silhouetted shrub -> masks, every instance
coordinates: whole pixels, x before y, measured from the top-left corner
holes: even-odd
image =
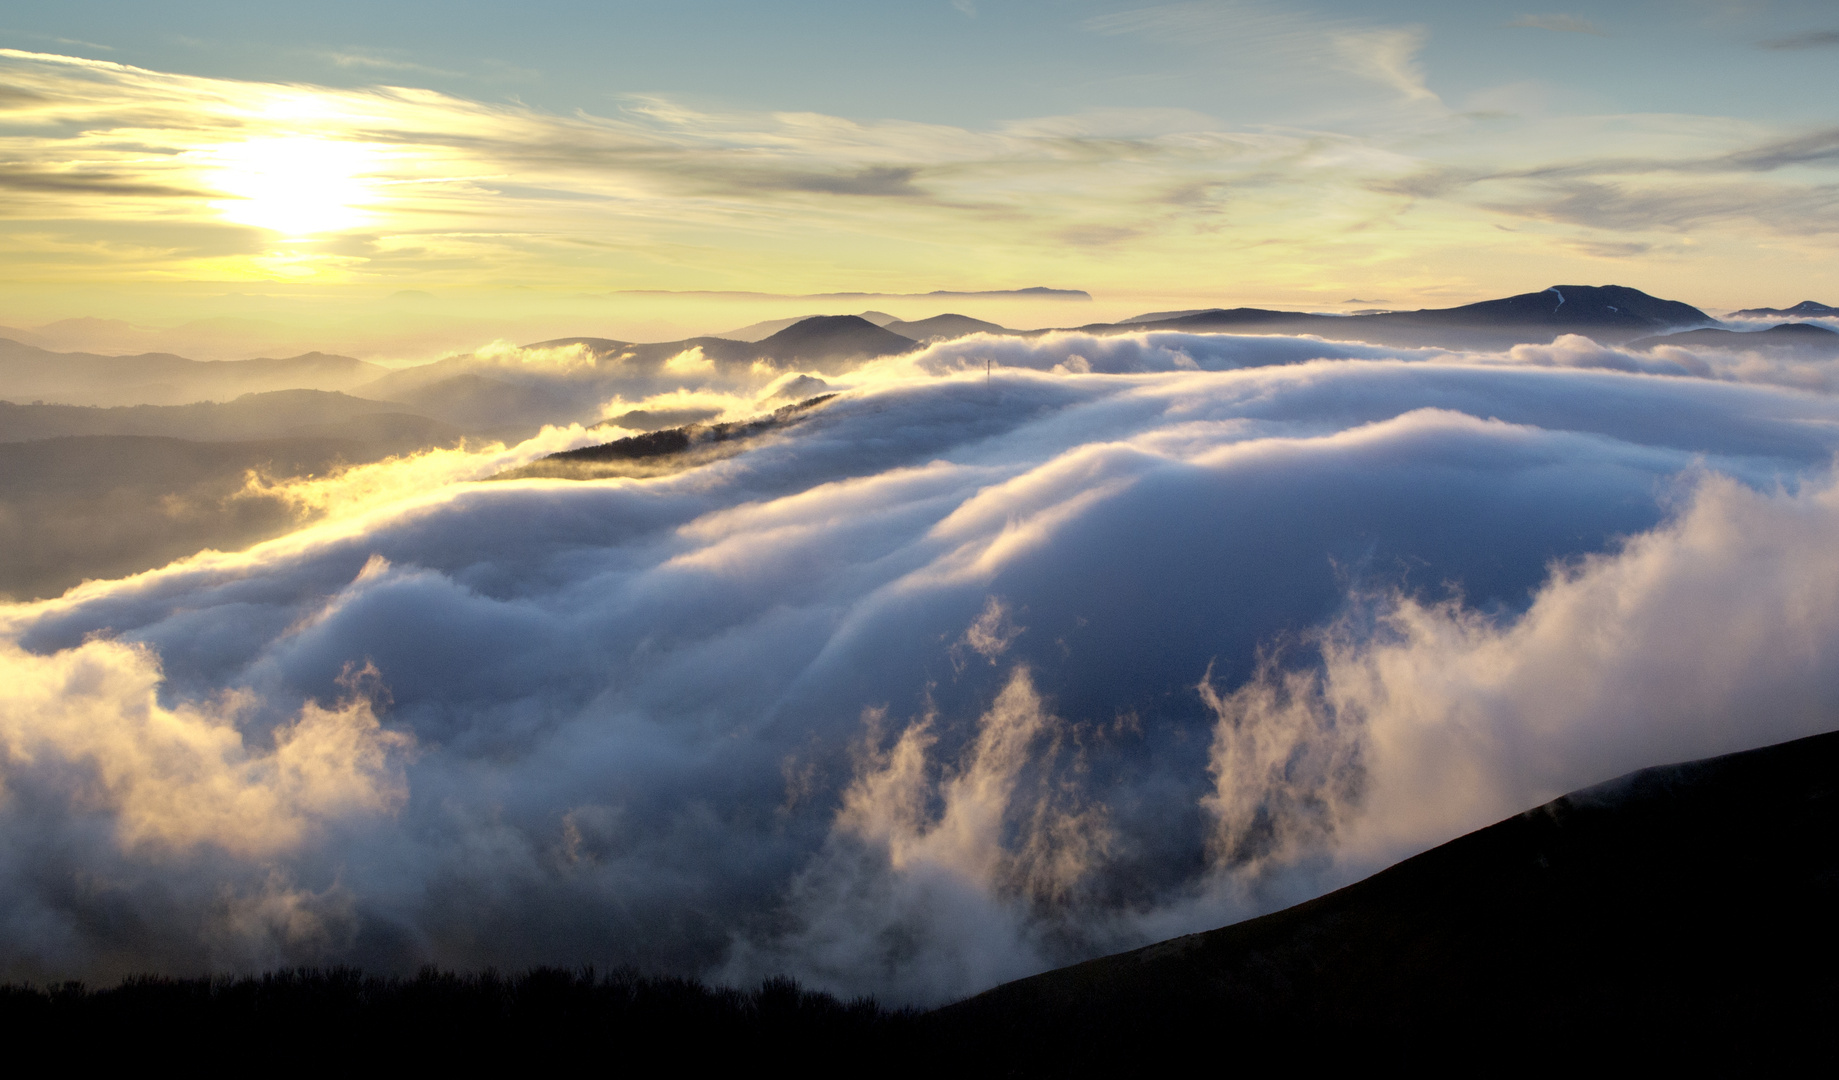
[[[341,967],[276,971],[253,977],[186,978],[135,976],[112,988],[94,989],[79,983],[0,987],[0,1028],[10,1033],[15,1046],[134,1046],[143,1051],[286,1049],[307,1059],[356,1053],[444,1061],[514,1056],[523,1061],[575,1055],[651,1055],[708,1065],[792,1054],[813,1066],[843,1062],[913,1041],[915,1012],[886,1009],[868,999],[846,1002],[777,977],[748,992],[680,978],[542,968],[511,976],[489,970],[469,975],[427,968],[412,977],[380,977]]]

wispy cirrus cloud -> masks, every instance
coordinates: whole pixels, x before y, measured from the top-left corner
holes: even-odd
[[[207,229],[228,222],[322,245],[301,251],[300,272],[335,270],[319,237],[362,233],[371,260],[414,246],[426,260],[481,257],[531,262],[554,257],[555,244],[577,246],[598,236],[629,250],[711,245],[710,229],[737,237],[810,236],[813,231],[910,244],[916,234],[956,243],[1001,236],[1012,246],[1055,246],[1069,220],[1079,220],[1111,236],[1170,236],[1170,220],[1207,212],[1207,207],[1170,208],[1165,191],[1199,186],[1214,191],[1240,188],[1238,198],[1262,198],[1254,193],[1280,172],[1302,186],[1340,186],[1337,168],[1399,168],[1385,152],[1355,151],[1356,140],[1324,133],[1221,132],[1205,116],[1180,110],[1112,109],[1092,115],[1037,119],[987,131],[901,121],[863,122],[812,113],[715,112],[659,97],[632,97],[613,116],[560,115],[402,87],[332,89],[162,74],[119,64],[10,52],[0,54],[14,92],[4,103],[5,121],[16,134],[0,150],[0,178],[20,194],[4,214],[15,221],[186,220]],[[1270,206],[1264,216],[1275,223],[1296,212]],[[349,60],[374,67],[397,61],[369,56]]]
[[[1337,71],[1388,87],[1410,102],[1436,102],[1436,95],[1428,89],[1417,55],[1426,38],[1422,27],[1376,25],[1366,21],[1322,16],[1294,9],[1243,0],[1194,0],[1093,17],[1081,25],[1098,34],[1139,36],[1166,43],[1231,50],[1252,62],[1316,76],[1323,71]]]
[[[359,48],[348,48],[343,50],[319,52],[314,55],[336,67],[347,69],[402,72],[443,77],[457,77],[460,73],[418,63],[398,54]]]
[[[1746,146],[1714,152],[1593,157],[1551,161],[1507,169],[1437,165],[1411,175],[1377,181],[1377,189],[1412,199],[1469,199],[1495,212],[1615,233],[1676,232],[1738,222],[1779,235],[1829,233],[1839,228],[1839,213],[1833,210],[1839,180],[1818,175],[1839,162],[1839,130],[1822,130],[1781,138],[1759,139]],[[1598,237],[1581,241],[1598,246],[1591,250],[1627,250],[1627,244],[1652,245],[1647,241]],[[1760,175],[1795,169],[1791,178],[1763,180]]]
[[[1760,43],[1761,48],[1773,50],[1803,50],[1839,47],[1839,29],[1826,31],[1811,31],[1769,40]]]
[[[1598,25],[1591,21],[1574,15],[1561,13],[1523,14],[1509,21],[1507,25],[1514,28],[1540,29],[1555,32],[1597,35],[1601,36],[1605,33]]]
[[[699,107],[661,95],[625,97],[611,114],[562,113],[399,86],[340,88],[202,78],[72,57],[0,51],[0,189],[4,262],[37,276],[402,283],[596,283],[595,288],[922,291],[965,280],[966,257],[1001,270],[992,287],[1049,280],[1130,291],[1191,288],[1183,267],[1200,258],[1269,289],[1362,294],[1359,280],[1322,281],[1320,266],[1377,266],[1458,251],[1464,276],[1490,264],[1505,287],[1530,244],[1566,257],[1581,244],[1667,246],[1666,233],[1757,224],[1789,238],[1826,232],[1829,171],[1839,159],[1833,132],[1782,131],[1710,117],[1478,119],[1441,108],[1421,77],[1421,29],[1324,21],[1250,4],[1182,4],[1123,13],[1087,24],[1093,32],[1240,44],[1353,77],[1417,119],[1402,129],[1354,118],[1320,126],[1230,125],[1195,109],[1115,108],[1010,121],[986,127]],[[1490,227],[1502,214],[1551,226],[1509,238]],[[161,243],[127,242],[158,223]]]

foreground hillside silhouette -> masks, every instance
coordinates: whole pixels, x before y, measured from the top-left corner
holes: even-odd
[[[494,1050],[541,1058],[557,1039],[679,1054],[704,1065],[788,1053],[806,1070],[873,1064],[878,1073],[954,1067],[981,1074],[1051,1075],[1131,1068],[1228,1053],[1238,1063],[1408,1052],[1440,1056],[1512,1049],[1515,1059],[1590,1060],[1607,1051],[1644,1058],[1832,1058],[1839,982],[1839,732],[1703,761],[1652,768],[1572,794],[1436,848],[1352,886],[1272,915],[1024,979],[927,1014],[839,1000],[777,979],[745,992],[671,978],[539,970],[513,977],[425,972],[413,978],[376,978],[345,969],[224,980],[143,977],[103,991],[74,985],[0,988],[0,1024],[29,1039],[136,1038],[141,1046],[312,1042],[321,1048],[380,1043],[427,1060]]]
[[[1552,1038],[1637,1044],[1660,1039],[1656,1050],[1792,1045],[1832,1054],[1839,981],[1839,732],[1743,753],[1645,770],[1568,795],[1414,857],[1352,886],[1271,915],[1010,983],[943,1010],[939,1019],[983,1044],[1021,1038],[1069,1057],[1105,1054],[1118,1033],[1157,1044],[1211,1029],[1239,1037],[1326,1036],[1438,1050],[1471,1040],[1550,1054]]]

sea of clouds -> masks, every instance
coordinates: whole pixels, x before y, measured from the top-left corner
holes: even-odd
[[[1566,791],[1647,765],[1731,751],[1833,728],[1839,699],[1839,411],[1826,362],[1672,349],[1627,354],[1576,338],[1480,356],[1275,338],[1153,334],[963,339],[824,379],[836,397],[733,455],[667,476],[591,481],[482,479],[594,434],[552,428],[524,447],[431,453],[303,484],[318,523],[243,553],[208,553],[128,580],[86,583],[57,600],[0,608],[0,976],[18,980],[355,962],[376,969],[626,963],[736,982],[784,971],[823,989],[937,1003],[1048,967],[1273,910]],[[738,414],[782,391],[764,372],[708,372],[671,389]]]

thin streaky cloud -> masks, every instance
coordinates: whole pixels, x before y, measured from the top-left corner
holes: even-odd
[[[111,52],[116,51],[115,47],[87,40],[51,35],[30,31],[25,31],[6,28],[0,28],[0,34],[47,42],[58,45],[96,49]]]
[[[1427,88],[1417,56],[1427,32],[1416,26],[1377,26],[1363,21],[1323,17],[1241,0],[1197,0],[1093,17],[1080,25],[1089,32],[1110,36],[1136,36],[1167,44],[1232,48],[1296,72],[1318,67],[1340,71],[1393,88],[1409,101],[1436,101],[1436,95]]]
[[[458,285],[479,265],[544,284],[597,273],[606,287],[747,288],[769,274],[789,292],[831,292],[863,284],[836,276],[834,252],[863,250],[888,287],[956,278],[965,249],[1014,252],[1013,275],[1111,289],[1229,244],[1250,276],[1357,248],[1378,259],[1472,243],[1481,222],[1538,220],[1589,233],[1567,238],[1605,244],[1663,244],[1683,229],[1703,230],[1698,243],[1752,244],[1756,228],[1780,237],[1832,235],[1831,172],[1839,163],[1839,135],[1705,118],[1579,117],[1494,131],[1438,107],[1418,65],[1424,30],[1306,19],[1262,6],[1194,3],[1094,21],[1093,32],[1173,34],[1226,13],[1269,35],[1269,55],[1311,27],[1312,64],[1397,91],[1364,94],[1396,113],[1405,103],[1427,103],[1411,132],[1474,136],[1426,143],[1379,123],[1376,130],[1232,125],[1194,109],[1107,109],[998,122],[985,127],[689,106],[665,96],[627,96],[610,117],[490,102],[405,86],[343,88],[233,80],[160,72],[107,61],[0,50],[1,98],[15,133],[0,149],[1,221],[16,265],[78,265],[94,231],[153,219],[203,237],[268,229],[270,252],[221,251],[202,240],[136,246],[119,271],[253,279],[282,264],[297,278],[349,281],[414,274]],[[815,242],[825,250],[793,269],[763,253]],[[409,63],[400,53],[360,53],[372,60]]]
[[[443,77],[459,77],[461,73],[434,67],[399,58],[363,50],[328,51],[315,54],[318,58],[337,67],[347,69],[406,72]]]
[[[1839,47],[1839,30],[1809,32],[1761,42],[1760,46],[1765,49],[1774,50],[1804,50]]]
[[[1604,31],[1593,22],[1574,15],[1559,13],[1547,14],[1523,14],[1507,23],[1508,27],[1537,29],[1563,33],[1570,33],[1606,36]]]

